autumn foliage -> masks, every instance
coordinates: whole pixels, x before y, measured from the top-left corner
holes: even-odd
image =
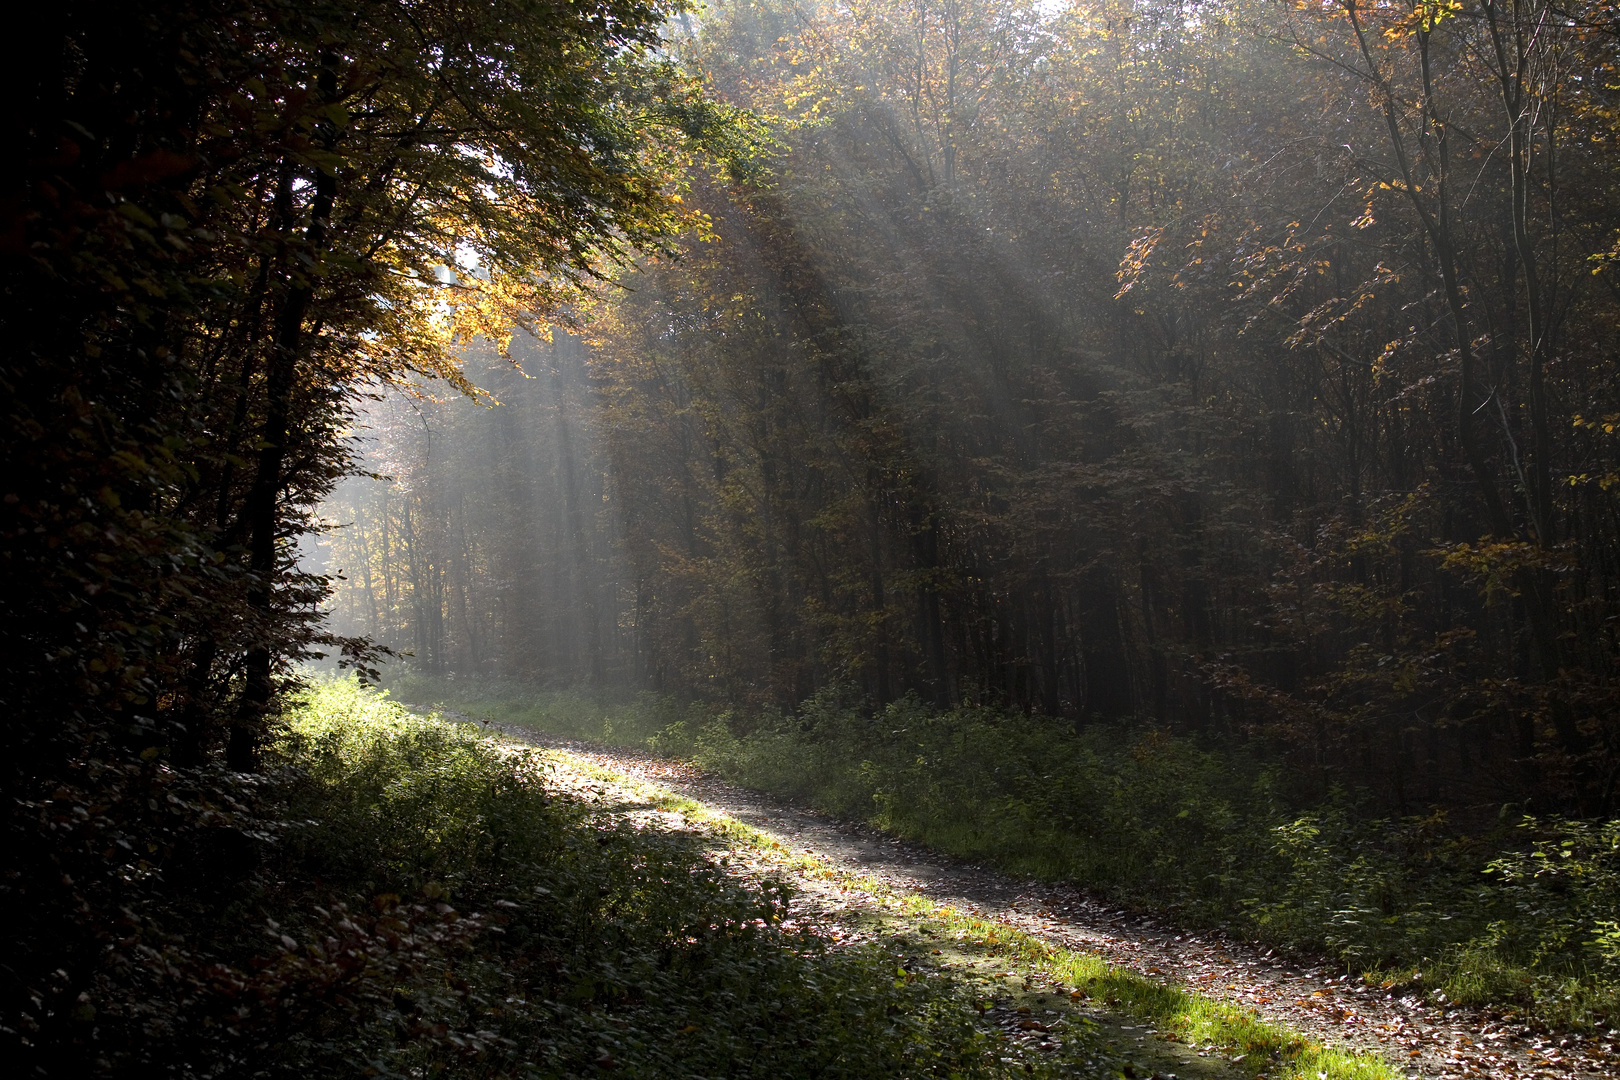
[[[1614,585],[1616,464],[1615,27],[1602,5],[1078,3],[1058,10],[996,1],[842,5],[720,4],[681,39],[720,95],[769,121],[776,144],[751,171],[695,171],[687,201],[704,216],[678,260],[649,260],[591,312],[583,358],[572,340],[533,355],[534,370],[563,373],[581,500],[570,504],[586,548],[532,546],[560,501],[507,501],[524,470],[515,454],[460,457],[453,448],[517,422],[452,407],[409,422],[455,434],[425,457],[396,438],[397,496],[442,523],[430,548],[446,631],[418,665],[435,672],[632,683],[749,709],[790,709],[825,686],[852,684],[876,706],[913,694],[938,707],[993,704],[1080,728],[1096,719],[1139,718],[1199,737],[1271,745],[1314,788],[1365,787],[1396,814],[1438,805],[1481,825],[1503,808],[1603,815],[1615,807]],[[582,580],[588,561],[596,652],[588,663],[521,629],[512,581]],[[355,630],[388,624],[403,642],[428,615],[397,600],[376,618],[351,577],[339,609]],[[333,567],[379,567],[337,535]],[[520,415],[552,416],[517,388]]]
[[[72,1074],[150,1065],[197,1023],[220,1023],[207,1072],[233,1057],[232,1031],[265,1033],[304,984],[342,980],[324,969],[264,969],[218,952],[203,928],[256,881],[282,812],[253,777],[294,666],[323,651],[370,671],[379,653],[365,640],[336,638],[318,623],[328,581],[297,568],[297,550],[330,486],[353,468],[350,427],[360,395],[417,378],[470,392],[452,343],[477,332],[505,341],[514,327],[545,317],[576,285],[637,248],[656,248],[682,217],[669,178],[707,122],[696,87],[652,53],[666,9],[655,4],[221,3],[63,3],[30,7],[10,28],[23,47],[6,67],[5,162],[0,178],[0,461],[0,686],[6,866],[0,893],[6,960],[0,972],[0,1025],[7,1064]],[[209,1011],[233,1000],[231,1021]]]

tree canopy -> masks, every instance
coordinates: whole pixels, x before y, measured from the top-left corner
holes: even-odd
[[[107,1017],[94,1041],[40,994],[57,970],[69,985],[126,978],[141,949],[157,949],[188,972],[185,941],[152,930],[153,866],[179,860],[248,797],[221,769],[253,770],[282,685],[295,665],[324,648],[368,669],[377,654],[366,641],[336,639],[318,623],[327,580],[298,570],[297,551],[331,485],[354,468],[353,409],[367,392],[430,379],[468,393],[455,343],[541,323],[605,268],[668,243],[684,220],[677,168],[723,118],[660,49],[663,23],[678,6],[645,2],[234,2],[116,4],[72,1],[30,8],[13,31],[26,45],[6,68],[6,161],[0,183],[1,452],[5,464],[0,517],[0,628],[8,863],[1,904],[18,946],[0,978],[8,1034],[35,1045],[77,1045],[86,1058],[162,1054],[185,992],[147,1016]],[[99,955],[121,910],[132,922],[111,959]],[[68,1037],[39,1031],[40,1024],[71,1024]]]
[[[1613,816],[1620,782],[1620,36],[1612,6],[1595,0],[82,0],[30,7],[15,33],[27,44],[3,75],[9,153],[0,165],[0,698],[9,850],[0,914],[19,944],[0,971],[4,1028],[53,1066],[142,1069],[235,1001],[269,1001],[285,987],[190,936],[287,824],[261,769],[287,693],[307,661],[335,654],[369,680],[387,661],[435,676],[633,690],[731,717],[724,738],[829,740],[865,761],[920,771],[873,734],[881,716],[952,717],[1029,733],[1032,748],[1132,731],[1252,758],[1257,821],[1280,776],[1290,806],[1354,803],[1376,818],[1495,828],[1522,813]],[[241,1005],[241,1037],[270,1046],[275,1008]]]
[[[1035,712],[1071,724],[1134,716],[1189,731],[1275,739],[1319,783],[1369,784],[1396,808],[1436,799],[1492,813],[1503,803],[1599,812],[1614,800],[1614,427],[1615,28],[1601,5],[1076,3],[876,2],[831,5],[717,4],[685,41],[723,99],[771,120],[779,150],[753,179],[696,172],[691,195],[713,235],[690,235],[682,259],[649,261],[595,309],[582,359],[542,361],[589,373],[589,454],[602,536],[623,536],[596,555],[608,661],[561,669],[510,618],[514,526],[539,509],[502,498],[458,461],[459,433],[400,477],[405,502],[455,474],[455,502],[432,505],[447,628],[430,661],[438,670],[579,677],[601,669],[719,702],[789,710],[820,687],[848,683],[878,704],[912,693],[941,707],[970,702]],[[351,574],[339,608],[361,630],[373,598]],[[335,568],[362,565],[353,535],[334,537]],[[504,423],[450,408],[443,431]],[[510,523],[505,531],[452,529],[472,513]]]

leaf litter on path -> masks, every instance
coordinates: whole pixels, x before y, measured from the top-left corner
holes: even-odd
[[[1100,901],[1077,887],[1015,878],[893,837],[860,823],[840,820],[719,780],[690,766],[639,751],[565,739],[514,725],[492,724],[440,711],[516,740],[569,753],[601,769],[668,789],[775,839],[782,855],[812,860],[1015,928],[1056,946],[1096,954],[1120,968],[1247,1009],[1325,1043],[1378,1055],[1412,1078],[1444,1080],[1575,1080],[1620,1076],[1619,1031],[1604,1037],[1534,1030],[1484,1010],[1445,1007],[1413,994],[1388,992],[1322,966],[1296,964],[1260,947],[1215,933],[1186,931],[1159,916],[1130,912]],[[847,944],[865,940],[860,914],[881,900],[865,890],[829,888],[826,880],[799,872],[807,916],[823,921],[834,939]],[[1213,1046],[1191,1046],[1167,1058],[1156,1053],[1152,1073],[1166,1077],[1163,1066],[1178,1061],[1180,1077],[1234,1075],[1217,1067],[1230,1065]],[[1153,1030],[1105,1009],[1086,1009],[1074,1014],[1104,1026],[1108,1044],[1147,1047]],[[1009,1037],[1026,1042],[1049,1033],[1016,1009],[1034,1009],[1009,995]],[[758,868],[738,865],[739,874]]]

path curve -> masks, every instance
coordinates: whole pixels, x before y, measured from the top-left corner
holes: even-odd
[[[1119,966],[1252,1009],[1323,1042],[1374,1052],[1404,1067],[1408,1076],[1449,1080],[1484,1077],[1494,1080],[1586,1080],[1593,1077],[1620,1079],[1619,1031],[1604,1037],[1541,1032],[1471,1009],[1446,1009],[1413,996],[1384,993],[1326,968],[1295,965],[1253,945],[1216,933],[1189,933],[1160,918],[1122,910],[1072,886],[1019,879],[898,839],[863,824],[839,819],[719,780],[691,766],[645,752],[562,738],[519,726],[492,723],[440,709],[439,714],[469,722],[518,742],[570,752],[603,768],[664,787],[773,836],[796,852],[819,855],[834,865],[1013,926],[1057,945],[1098,954]]]

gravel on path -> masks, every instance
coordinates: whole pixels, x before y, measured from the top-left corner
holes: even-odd
[[[440,714],[475,724],[518,742],[566,751],[608,770],[665,787],[776,838],[792,851],[816,855],[838,867],[1016,927],[1058,946],[1099,954],[1118,966],[1251,1009],[1323,1043],[1378,1053],[1413,1077],[1461,1080],[1465,1078],[1575,1080],[1600,1077],[1620,1079],[1619,1031],[1597,1036],[1539,1031],[1480,1010],[1444,1007],[1410,994],[1388,993],[1326,967],[1296,964],[1258,946],[1217,933],[1190,932],[1161,917],[1123,910],[1073,886],[1020,879],[895,838],[862,823],[839,819],[719,780],[691,766],[644,752],[561,738],[521,726],[496,724],[440,710]]]

